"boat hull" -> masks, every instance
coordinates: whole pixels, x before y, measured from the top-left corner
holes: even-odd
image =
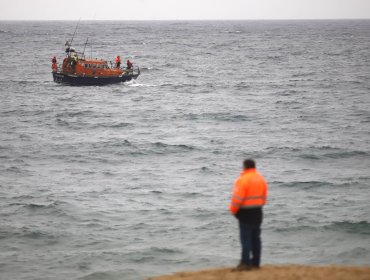
[[[67,74],[60,72],[52,72],[54,82],[76,86],[91,85],[105,85],[119,83],[129,81],[133,79],[136,79],[140,74],[141,73],[133,74],[124,74],[120,76],[106,77],[101,77],[85,76],[85,77]]]

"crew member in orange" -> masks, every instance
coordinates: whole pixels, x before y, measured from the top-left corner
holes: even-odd
[[[57,60],[55,56],[52,58],[52,70],[55,72],[57,72],[57,67],[58,69],[57,64]]]
[[[116,58],[115,63],[116,61],[116,68],[120,68],[121,62],[121,60],[119,54]]]
[[[266,202],[268,187],[264,178],[256,169],[255,161],[251,159],[248,159],[243,162],[243,171],[240,176],[235,182],[229,209],[234,216],[239,220],[240,239],[242,250],[241,261],[236,270],[248,270],[260,267],[261,247],[261,226],[263,217],[263,213],[262,209]]]
[[[127,60],[127,70],[131,70],[133,66],[132,62],[129,60]]]

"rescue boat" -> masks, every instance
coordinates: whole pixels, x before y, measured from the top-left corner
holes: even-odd
[[[56,57],[53,57],[52,62],[52,73],[54,82],[72,85],[103,85],[124,82],[129,81],[133,79],[137,79],[140,74],[140,68],[135,66],[127,59],[127,67],[121,67],[121,60],[117,61],[114,63],[101,59],[86,58],[84,52],[80,53],[76,52],[71,46],[71,44],[67,40],[66,56],[63,60],[63,64],[58,65]]]

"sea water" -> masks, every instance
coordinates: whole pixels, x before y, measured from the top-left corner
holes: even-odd
[[[140,279],[159,274],[210,267],[237,265],[240,253],[237,222],[228,212],[230,193],[244,158],[254,158],[269,184],[269,199],[264,211],[262,262],[274,264],[370,264],[370,50],[370,21],[315,21],[97,22],[81,22],[73,41],[74,48],[81,51],[88,36],[85,55],[113,61],[116,55],[132,60],[142,70],[138,81],[106,86],[71,87],[53,83],[51,72],[51,58],[56,54],[59,64],[64,56],[64,42],[72,37],[77,22],[3,22],[0,28],[0,279],[11,279]]]

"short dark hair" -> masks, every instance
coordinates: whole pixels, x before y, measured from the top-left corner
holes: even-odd
[[[245,161],[244,159],[243,165],[244,169],[247,169],[256,168],[256,164],[254,160],[250,159],[246,159]]]

